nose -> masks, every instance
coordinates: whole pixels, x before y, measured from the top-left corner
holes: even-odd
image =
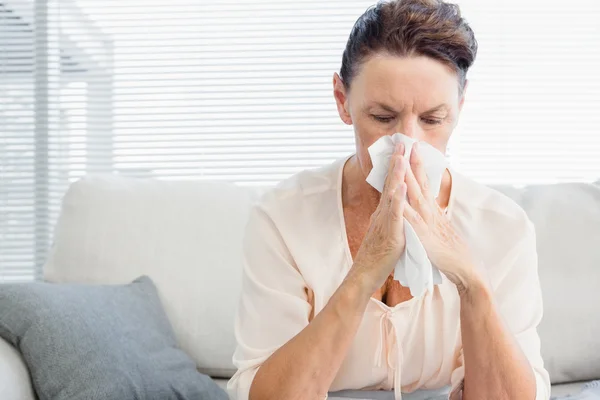
[[[407,116],[402,119],[396,127],[396,131],[418,141],[423,140],[423,132],[418,122],[418,117],[410,115],[412,116]]]

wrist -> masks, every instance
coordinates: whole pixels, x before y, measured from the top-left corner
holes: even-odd
[[[462,279],[457,288],[462,303],[480,303],[480,301],[487,298],[492,299],[492,294],[491,289],[485,280],[481,276],[480,274],[473,272],[467,277]]]
[[[377,289],[378,288],[376,284],[367,272],[367,271],[355,263],[348,273],[342,285],[345,287],[348,292],[357,297],[363,299],[368,300]]]
[[[350,323],[354,317],[362,318],[367,306],[370,296],[366,294],[368,291],[368,286],[361,281],[359,276],[349,274],[338,288],[330,300],[328,305],[332,307],[335,313],[340,319]]]

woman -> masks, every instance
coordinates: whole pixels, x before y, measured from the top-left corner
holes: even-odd
[[[417,147],[406,161],[403,146],[396,146],[382,194],[364,181],[373,166],[367,148],[381,137],[399,132],[444,152],[464,102],[467,71],[474,61],[477,47],[473,32],[461,17],[458,7],[438,0],[397,0],[376,5],[359,18],[347,43],[340,75],[334,75],[334,95],[342,122],[354,126],[357,154],[315,171],[306,171],[289,179],[265,196],[253,211],[246,231],[243,292],[236,322],[237,349],[233,359],[239,370],[229,383],[230,392],[240,400],[289,399],[325,399],[328,392],[344,389],[395,390],[396,396],[419,389],[433,389],[451,385],[450,399],[481,400],[529,400],[549,398],[549,378],[540,355],[540,343],[536,328],[542,316],[542,301],[538,277],[534,229],[523,211],[509,199],[452,171],[446,170],[438,198],[432,198]],[[433,263],[444,275],[443,282],[419,298],[411,298],[410,291],[392,278],[394,267],[405,249],[404,218],[413,226]]]

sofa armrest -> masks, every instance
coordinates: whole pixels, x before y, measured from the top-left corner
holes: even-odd
[[[29,374],[28,369],[19,353],[14,347],[0,337],[0,398],[3,400],[34,400],[35,398]]]

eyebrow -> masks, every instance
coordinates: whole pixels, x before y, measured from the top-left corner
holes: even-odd
[[[435,107],[424,112],[424,114],[432,113],[438,111],[443,110],[441,109],[446,109],[446,111],[449,107],[444,103],[441,104]]]
[[[395,109],[383,103],[377,102],[375,102],[375,105],[381,108],[386,111],[393,113],[398,113]],[[448,109],[449,107],[444,103],[441,104],[428,110],[423,113],[425,114],[432,113],[438,111],[442,109]]]
[[[375,102],[375,105],[381,108],[386,111],[393,113],[398,113],[395,109],[383,103],[377,102]]]

